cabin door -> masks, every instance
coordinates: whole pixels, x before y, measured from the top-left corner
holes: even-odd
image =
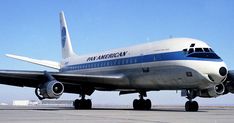
[[[149,73],[150,71],[149,61],[149,59],[150,61],[149,56],[142,54],[141,55],[141,65],[142,67],[141,68],[143,73]]]

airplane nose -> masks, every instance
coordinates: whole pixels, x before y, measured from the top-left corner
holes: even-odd
[[[222,76],[226,76],[227,74],[227,69],[225,67],[221,67],[219,70],[219,74]]]

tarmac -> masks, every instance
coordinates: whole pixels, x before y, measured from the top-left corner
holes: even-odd
[[[200,107],[200,110],[197,112],[185,112],[183,106],[154,106],[152,110],[148,111],[142,111],[132,110],[130,106],[94,106],[94,108],[90,110],[74,110],[73,107],[51,106],[23,106],[25,107],[19,106],[0,106],[0,123],[234,123],[234,107],[223,107],[219,106],[205,107]]]

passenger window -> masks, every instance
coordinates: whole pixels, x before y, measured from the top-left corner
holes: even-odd
[[[117,65],[120,65],[121,61],[119,60],[117,60]]]
[[[100,62],[99,65],[99,67],[102,67],[102,62]]]
[[[194,49],[192,48],[190,48],[188,52],[189,54],[194,52]]]
[[[112,66],[112,62],[114,61],[109,61],[109,66]]]
[[[122,59],[122,65],[124,65],[124,59]]]
[[[116,65],[116,62],[118,61],[114,60],[113,63],[113,65]]]
[[[128,64],[128,59],[126,59],[126,64]]]

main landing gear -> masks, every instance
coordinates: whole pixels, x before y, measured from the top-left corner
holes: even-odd
[[[133,102],[133,106],[134,110],[150,110],[151,108],[151,100],[149,99],[144,100],[146,99],[142,98],[147,96],[145,91],[144,93],[140,93],[139,97],[141,98],[139,99],[135,99]]]
[[[92,107],[92,101],[89,99],[85,99],[85,95],[81,95],[81,99],[76,99],[73,103],[74,108],[77,109],[91,109]]]
[[[195,112],[198,111],[199,107],[198,103],[196,101],[192,101],[192,98],[193,100],[196,96],[196,92],[192,90],[187,90],[187,99],[188,99],[190,100],[186,102],[185,105],[185,111]]]

